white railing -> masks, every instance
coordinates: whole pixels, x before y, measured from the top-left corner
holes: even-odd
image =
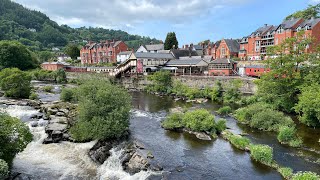
[[[113,72],[108,73],[111,75],[109,76],[116,76],[125,71],[132,66],[135,66],[136,64],[136,60],[131,60],[129,59],[127,60],[121,64],[116,67],[113,71]]]

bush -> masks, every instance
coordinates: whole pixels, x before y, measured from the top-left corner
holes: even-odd
[[[30,100],[38,100],[39,99],[37,94],[34,92],[32,92],[29,97]]]
[[[31,77],[26,73],[16,68],[11,68],[13,69],[5,69],[0,72],[0,85],[1,89],[5,92],[5,96],[15,98],[29,98],[31,90]]]
[[[63,83],[67,82],[67,80],[66,73],[64,69],[58,69],[55,73],[55,81],[58,83]]]
[[[147,78],[153,83],[150,85],[148,85],[147,89],[152,92],[157,92],[168,93],[170,89],[171,91],[172,85],[172,80],[171,75],[169,71],[158,71],[151,75]]]
[[[52,92],[52,91],[54,87],[52,86],[45,86],[41,89],[44,89],[42,90],[49,93]]]
[[[290,168],[279,168],[278,171],[285,179],[290,179],[293,174],[293,170]]]
[[[229,82],[224,89],[225,89],[225,92],[223,94],[223,101],[224,103],[233,104],[239,101],[241,97],[241,93],[240,90],[239,90],[242,85],[242,81],[240,79],[236,79]]]
[[[216,132],[220,134],[222,132],[227,128],[226,124],[226,120],[224,119],[219,119],[221,120],[217,121],[215,126]]]
[[[243,108],[238,109],[235,113],[235,117],[236,117],[238,121],[247,124],[249,124],[251,120],[253,115],[258,112],[262,111],[266,109],[272,109],[272,106],[268,104],[264,103],[255,103],[253,104]]]
[[[131,98],[129,94],[123,89],[110,83],[100,79],[94,79],[88,81],[81,85],[77,89],[78,111],[78,120],[74,126],[70,128],[70,132],[73,138],[79,141],[85,141],[97,139],[101,140],[119,138],[126,134],[128,130],[129,126],[129,121],[131,105]]]
[[[320,176],[313,172],[299,172],[295,174],[294,174],[292,178],[292,180],[319,180],[320,178]]]
[[[232,144],[237,148],[243,150],[245,150],[248,146],[249,148],[250,142],[251,141],[247,138],[243,137],[239,135],[231,135],[229,139],[231,143]]]
[[[279,142],[287,144],[291,141],[295,140],[296,138],[296,131],[295,127],[291,127],[284,126],[280,127],[279,133],[277,137],[277,138],[279,141]]]
[[[263,164],[267,165],[271,165],[273,160],[273,150],[270,146],[266,145],[251,145],[250,148],[251,153],[251,157],[255,160]]]
[[[208,111],[204,109],[197,109],[199,110],[191,111],[187,112],[184,116],[183,119],[183,123],[185,126],[185,127],[190,129],[193,131],[200,132],[207,131],[211,131],[215,130],[215,125],[214,116]]]
[[[294,147],[301,147],[301,146],[303,142],[301,138],[300,137],[296,137],[296,138],[290,141],[289,142],[289,146]]]
[[[60,100],[64,102],[70,102],[75,101],[75,98],[74,89],[68,88],[63,88],[60,95]]]
[[[6,179],[8,177],[9,173],[9,169],[8,165],[4,160],[0,159],[0,179]]]
[[[225,107],[221,107],[218,111],[217,110],[218,114],[223,115],[227,115],[231,113],[232,111],[231,107],[229,106],[223,106]]]
[[[265,110],[258,112],[252,116],[252,119],[249,125],[251,127],[266,131],[279,131],[279,128],[282,126],[294,127],[294,123],[293,120],[289,117],[287,117],[281,112],[270,109],[265,109]]]
[[[0,150],[0,159],[1,159],[5,160],[10,166],[16,154],[24,150],[28,143],[32,141],[32,135],[29,130],[28,126],[27,126],[22,122],[19,119],[11,117],[8,115],[4,114],[0,114],[0,145],[1,143]]]
[[[181,113],[172,113],[174,114],[170,114],[162,123],[162,127],[166,129],[176,129],[183,128],[184,126],[183,121],[182,123],[183,114]]]

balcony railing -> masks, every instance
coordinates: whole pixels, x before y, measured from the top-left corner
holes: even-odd
[[[274,35],[265,35],[267,36],[262,36],[262,39],[273,39],[274,37]]]
[[[273,46],[274,44],[274,42],[269,42],[267,43],[261,43],[261,47],[266,46]]]

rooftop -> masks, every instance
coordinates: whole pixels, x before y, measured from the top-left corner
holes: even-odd
[[[149,51],[154,51],[157,50],[155,51],[164,50],[164,44],[153,44],[149,45],[145,45],[146,49]]]
[[[134,53],[134,54],[136,58],[151,59],[174,59],[173,55],[170,53],[152,53],[146,52],[140,53],[142,52],[138,52]]]

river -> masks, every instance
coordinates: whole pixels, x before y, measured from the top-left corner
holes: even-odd
[[[237,150],[226,141],[221,138],[211,141],[203,141],[196,139],[194,135],[166,131],[160,127],[160,123],[164,119],[171,108],[178,107],[184,107],[205,108],[213,112],[220,106],[211,103],[199,104],[193,104],[180,101],[176,102],[169,97],[159,97],[139,92],[133,92],[133,106],[130,129],[131,131],[131,138],[139,141],[155,156],[154,161],[162,166],[164,169],[161,173],[147,172],[143,172],[133,175],[128,174],[122,170],[120,159],[123,150],[116,148],[112,149],[111,157],[102,165],[98,165],[92,162],[87,155],[88,150],[93,146],[95,142],[83,143],[74,143],[66,142],[55,144],[43,145],[42,140],[47,137],[44,131],[45,121],[41,122],[39,127],[30,127],[34,138],[24,151],[16,156],[13,166],[13,171],[27,174],[33,179],[59,179],[63,180],[70,179],[154,179],[237,179],[281,179],[280,174],[274,170],[253,161],[248,153]],[[277,162],[283,166],[288,166],[294,169],[294,171],[313,171],[320,174],[320,165],[314,162],[320,158],[317,147],[296,149],[281,145],[277,141],[276,136],[271,133],[260,132],[242,125],[238,125],[236,121],[231,118],[227,118],[227,125],[233,133],[247,132],[252,142],[267,144],[274,148],[274,157]],[[20,118],[29,125],[31,122],[30,117],[38,112],[31,108],[24,106],[0,106],[1,109],[7,112],[12,116]],[[58,95],[45,94],[41,94],[41,98],[47,101],[53,101],[59,99]],[[59,85],[55,88],[59,90]],[[216,115],[216,119],[221,118]],[[315,131],[315,136],[318,132],[319,131]]]

